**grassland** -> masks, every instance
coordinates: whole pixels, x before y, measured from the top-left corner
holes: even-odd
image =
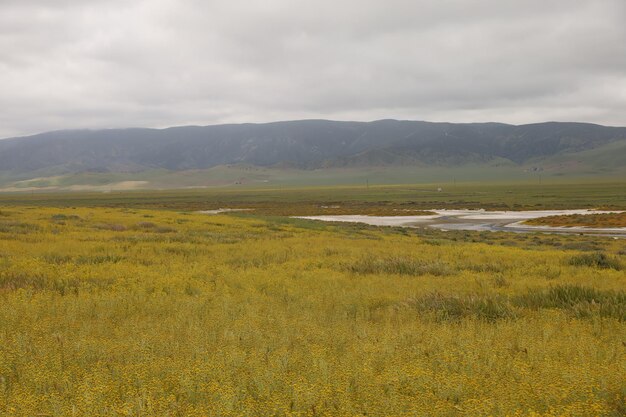
[[[23,416],[388,415],[452,416],[622,416],[626,411],[626,249],[623,240],[595,237],[475,232],[447,232],[322,223],[284,217],[289,206],[309,209],[333,202],[349,206],[424,209],[431,204],[508,204],[558,206],[566,204],[624,206],[623,189],[611,184],[588,186],[598,200],[584,202],[585,183],[577,188],[515,189],[519,200],[507,199],[509,186],[471,186],[449,193],[413,187],[205,192],[4,196],[0,204],[0,415]],[[194,213],[190,210],[257,204],[257,211],[212,216]]]
[[[115,192],[137,189],[150,190],[228,187],[233,188],[250,188],[255,189],[297,187],[350,187],[371,185],[422,184],[434,184],[447,188],[457,183],[472,181],[480,183],[498,181],[538,184],[548,182],[618,181],[626,176],[626,168],[621,163],[626,147],[626,141],[620,141],[590,151],[559,155],[553,158],[530,161],[523,166],[504,159],[497,159],[484,163],[470,163],[460,166],[435,165],[361,166],[315,169],[297,169],[286,166],[264,167],[244,164],[222,165],[206,169],[175,171],[156,169],[134,172],[89,172],[67,173],[63,171],[40,171],[35,173],[19,174],[0,170],[0,192],[11,191],[61,192],[72,191]]]
[[[536,225],[557,226],[574,227],[578,226],[589,227],[603,228],[626,227],[626,212],[622,212],[618,213],[610,213],[586,215],[575,214],[569,215],[549,216],[526,221],[527,224]]]
[[[160,209],[190,211],[224,208],[253,208],[255,214],[266,215],[366,214],[392,213],[396,210],[430,210],[438,208],[483,208],[489,210],[573,209],[592,208],[626,210],[626,181],[602,182],[593,181],[573,182],[569,180],[549,183],[527,182],[505,183],[494,182],[486,183],[432,184],[378,186],[293,187],[277,188],[217,188],[197,190],[151,191],[92,193],[0,193],[0,205],[20,205],[66,207],[95,207]],[[332,206],[339,206],[339,212],[333,211]]]

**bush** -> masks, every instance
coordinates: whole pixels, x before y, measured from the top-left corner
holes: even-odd
[[[80,219],[80,217],[76,215],[54,214],[56,215],[51,216],[51,220],[57,221],[64,220],[76,220]]]
[[[569,261],[569,265],[580,266],[586,266],[604,269],[610,269],[621,270],[621,265],[617,259],[608,256],[602,252],[597,252],[589,254],[584,254],[572,257]]]
[[[446,296],[438,293],[434,293],[420,298],[410,300],[408,304],[415,308],[419,311],[433,314],[437,320],[451,320],[455,321],[467,317],[472,317],[491,322],[501,319],[514,318],[515,315],[508,302],[503,297],[469,296],[460,297],[456,296]]]
[[[127,230],[127,227],[121,224],[115,224],[97,223],[92,226],[96,229],[102,230],[117,231],[123,231]]]
[[[137,229],[147,231],[151,231],[157,233],[170,233],[175,232],[177,231],[173,228],[168,226],[159,226],[156,224],[152,222],[140,222],[135,225],[134,229]]]
[[[156,226],[156,224],[151,222],[140,222],[136,224],[136,227],[142,229],[148,229],[155,228]]]
[[[40,273],[30,274],[19,271],[7,271],[0,275],[0,288],[2,289],[15,290],[21,288],[31,288],[38,290],[45,288],[48,282],[48,278]]]
[[[106,254],[108,255],[84,256],[80,256],[76,259],[75,264],[80,265],[91,264],[91,265],[107,263],[117,263],[125,259],[124,257],[116,255]]]
[[[347,271],[359,274],[381,274],[385,273],[390,274],[419,276],[428,274],[438,276],[444,276],[456,273],[456,269],[445,263],[440,261],[434,261],[428,262],[402,257],[390,257],[382,259],[368,257],[360,260],[351,265],[345,266]]]
[[[37,232],[43,230],[40,226],[36,224],[27,223],[15,221],[4,221],[0,223],[0,233],[8,233],[27,234],[31,232]]]
[[[563,285],[550,288],[548,290],[538,289],[531,290],[526,294],[513,298],[513,304],[517,306],[533,309],[547,308],[567,310],[576,317],[589,317],[594,315],[598,315],[602,317],[612,317],[622,321],[626,321],[626,293],[621,291],[620,292],[610,291],[600,291],[590,287],[574,285]]]
[[[53,253],[49,253],[51,254],[46,254],[42,256],[42,259],[46,262],[50,264],[62,265],[63,264],[68,263],[72,261],[72,257],[69,255],[64,255]]]

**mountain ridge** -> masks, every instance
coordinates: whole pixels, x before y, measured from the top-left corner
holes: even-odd
[[[539,163],[567,155],[572,158],[615,142],[626,141],[626,128],[578,122],[549,122],[515,125],[495,122],[475,123],[459,123],[385,119],[368,122],[340,121],[320,119],[307,119],[264,123],[225,124],[202,126],[175,126],[161,129],[145,128],[59,130],[23,137],[0,139],[0,174],[21,179],[86,172],[104,172],[133,173],[151,170],[183,171],[208,169],[228,164],[247,164],[263,167],[287,166],[302,169],[406,165],[456,167],[466,164],[489,164],[495,161],[521,166],[530,162]],[[610,158],[615,166],[604,166],[604,171],[624,168],[618,159]],[[626,147],[617,146],[618,153]]]

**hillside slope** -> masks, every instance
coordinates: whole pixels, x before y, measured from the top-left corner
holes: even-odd
[[[0,141],[0,182],[83,173],[135,173],[159,170],[174,172],[209,169],[220,166],[241,164],[262,167],[303,169],[413,166],[417,167],[510,166],[566,167],[565,172],[587,172],[595,169],[609,175],[623,170],[626,157],[626,128],[608,127],[593,124],[552,122],[517,126],[497,123],[456,124],[415,121],[382,120],[373,122],[344,122],[320,120],[305,120],[273,123],[175,127],[166,129],[119,129],[59,131]]]

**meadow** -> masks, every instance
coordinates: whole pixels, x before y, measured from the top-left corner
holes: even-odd
[[[626,209],[626,181],[599,182],[594,180],[579,181],[564,179],[560,181],[545,182],[482,182],[382,185],[335,186],[252,188],[242,186],[202,189],[155,190],[114,192],[18,193],[0,193],[0,206],[49,206],[62,208],[73,207],[100,207],[158,209],[190,211],[224,208],[254,208],[255,214],[271,215],[362,214],[393,214],[394,209],[403,210],[462,209],[513,210],[582,209],[586,208],[609,209]],[[341,206],[337,210],[331,206]]]
[[[381,415],[402,416],[626,416],[626,246],[623,240],[588,236],[439,231],[322,223],[285,217],[291,211],[300,214],[334,201],[356,209],[432,208],[433,202],[450,207],[464,203],[576,208],[598,206],[625,207],[623,187],[609,184],[587,189],[597,197],[584,200],[585,185],[537,189],[499,185],[490,189],[470,186],[443,192],[406,187],[339,189],[148,193],[2,196],[0,200],[0,416],[229,416],[240,415],[297,416]],[[193,210],[253,205],[257,211],[214,215],[197,214]]]

